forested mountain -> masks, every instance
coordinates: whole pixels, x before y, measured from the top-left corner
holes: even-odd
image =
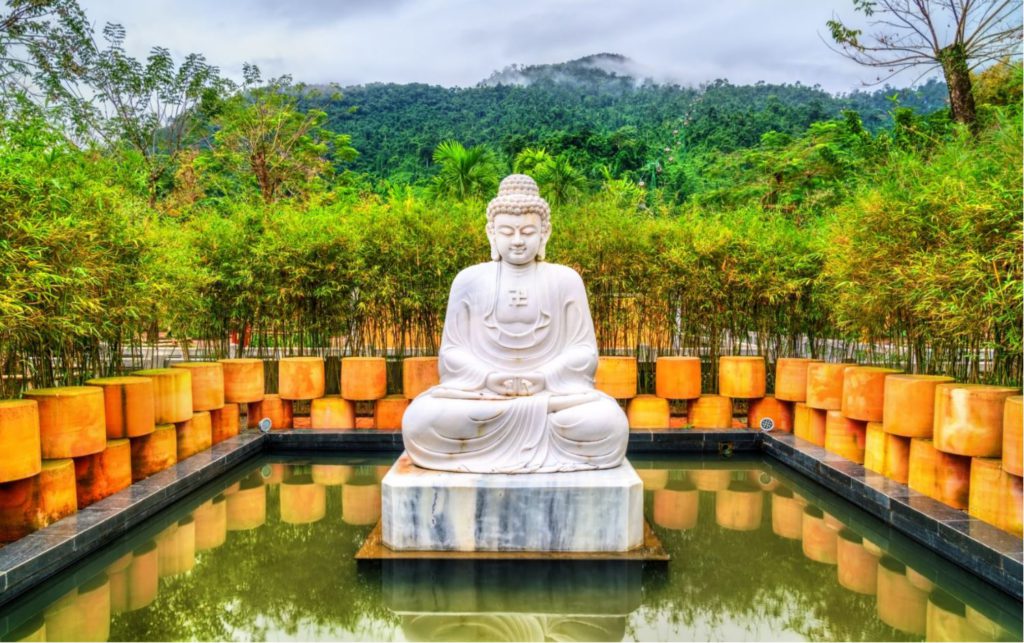
[[[343,88],[340,99],[326,94],[307,96],[302,105],[325,110],[330,128],[350,135],[360,156],[349,168],[384,178],[413,182],[431,175],[431,155],[440,141],[454,138],[468,146],[485,144],[509,160],[526,147],[542,147],[554,154],[565,154],[574,165],[592,175],[604,168],[616,176],[643,177],[645,165],[657,162],[664,148],[680,148],[688,154],[711,150],[730,151],[756,145],[767,131],[796,135],[815,122],[838,117],[843,110],[856,109],[869,132],[891,125],[891,111],[898,105],[924,114],[944,107],[947,89],[941,81],[931,80],[915,89],[886,88],[835,96],[814,85],[758,83],[741,87],[719,79],[696,88],[655,82],[638,76],[632,61],[617,54],[598,54],[560,64],[510,67],[493,74],[473,88],[449,88],[420,84],[372,84]]]

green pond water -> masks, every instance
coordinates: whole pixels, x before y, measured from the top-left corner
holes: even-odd
[[[1022,640],[1021,604],[904,538],[861,511],[773,462],[761,459],[632,461],[645,482],[645,515],[673,560],[667,563],[548,561],[401,561],[358,563],[352,558],[380,517],[380,481],[394,456],[346,458],[276,458],[253,461],[155,517],[106,549],[0,610],[0,635],[5,640],[240,640],[549,640],[554,641],[687,640]]]

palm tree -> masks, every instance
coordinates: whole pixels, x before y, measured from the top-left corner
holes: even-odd
[[[516,155],[513,166],[514,172],[532,175],[536,180],[536,174],[543,173],[545,167],[552,162],[552,158],[545,148],[538,148],[526,147]]]
[[[556,157],[552,158],[542,168],[538,181],[553,203],[557,205],[565,204],[577,196],[586,187],[586,180],[582,173],[575,169],[563,153]]]
[[[491,150],[482,145],[466,149],[460,142],[453,140],[445,140],[438,145],[433,154],[433,160],[440,168],[439,173],[434,178],[434,188],[437,193],[451,196],[460,201],[473,197],[484,198],[493,194],[497,187],[499,170],[496,158]]]

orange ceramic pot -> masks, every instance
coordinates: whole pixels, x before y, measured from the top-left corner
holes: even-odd
[[[145,377],[126,376],[92,379],[87,381],[88,385],[102,387],[104,396],[104,413],[107,439],[133,438],[150,433],[155,429],[155,403],[153,383],[152,379]]]
[[[127,581],[128,571],[133,557],[132,553],[127,553],[105,569],[105,573],[109,581],[110,599],[110,606],[111,614],[118,614],[127,611]]]
[[[185,421],[191,418],[193,412],[192,403],[192,390],[191,373],[189,369],[173,368],[137,370],[134,375],[151,378],[153,381],[155,411],[155,421],[159,424],[172,423]]]
[[[699,357],[679,356],[663,356],[657,358],[655,371],[656,389],[656,394],[659,398],[682,400],[697,399],[701,394],[701,363]]]
[[[1022,533],[1022,502],[1024,502],[1024,490],[1022,490],[1022,478],[1008,473],[1002,467],[1002,460],[993,458],[972,458],[968,510],[970,515],[1020,537]]]
[[[627,407],[627,417],[631,429],[665,429],[669,427],[670,410],[668,399],[646,394],[637,396],[630,400]]]
[[[687,471],[687,474],[690,480],[699,491],[711,491],[716,492],[727,489],[731,483],[732,478],[731,471],[727,469],[695,469]]]
[[[227,531],[248,531],[259,527],[266,523],[267,491],[265,486],[260,484],[253,486],[244,487],[226,498],[227,506]]]
[[[402,428],[402,421],[406,408],[410,405],[410,400],[403,395],[391,395],[377,400],[374,405],[374,427],[377,429],[386,429],[393,430]]]
[[[766,392],[766,369],[764,357],[758,356],[722,356],[719,362],[719,395],[731,398],[751,399],[764,397]]]
[[[931,642],[975,641],[996,640],[986,637],[985,633],[974,627],[967,617],[966,605],[942,590],[935,590],[929,594],[926,611],[926,629],[925,640]]]
[[[779,400],[773,396],[767,396],[756,400],[751,400],[748,411],[748,427],[754,429],[769,429],[766,420],[770,420],[772,429],[790,433],[793,429],[793,409],[791,403]]]
[[[387,396],[386,362],[384,358],[376,357],[348,357],[342,359],[341,372],[341,396],[347,400],[364,401],[376,400]]]
[[[37,475],[42,467],[38,407],[34,400],[0,400],[0,484]]]
[[[225,402],[242,404],[260,401],[264,397],[265,383],[264,362],[259,359],[251,358],[219,359],[223,369]]]
[[[438,357],[410,357],[403,360],[403,395],[410,400],[439,383]]]
[[[843,393],[841,411],[844,416],[853,419],[869,422],[882,422],[883,416],[884,383],[887,376],[900,373],[897,369],[867,366],[855,366],[844,370]]]
[[[177,463],[177,439],[175,426],[171,424],[166,425],[157,425],[156,429],[150,434],[130,439],[131,447],[132,477],[134,482],[144,479]]]
[[[880,619],[889,626],[906,633],[921,636],[926,632],[927,593],[914,586],[907,577],[905,565],[887,555],[879,559],[877,575],[877,612]]]
[[[1022,438],[1024,438],[1024,420],[1022,420],[1022,404],[1024,397],[1020,396],[1013,396],[1006,399],[1004,410],[1002,451],[1003,469],[1008,473],[1021,477],[1024,473],[1024,452],[1022,452]]]
[[[836,555],[837,559],[837,575],[839,584],[846,589],[860,594],[873,595],[877,592],[877,573],[879,557],[864,546],[863,539],[851,530],[843,528],[838,534]]]
[[[192,515],[195,526],[195,550],[200,551],[212,550],[226,543],[227,527],[227,502],[223,496],[219,496],[204,503],[194,511]]]
[[[812,363],[820,363],[820,360],[805,358],[779,358],[776,365],[775,397],[780,400],[795,402],[805,402],[807,394],[807,376],[808,366]]]
[[[690,423],[696,428],[701,429],[730,428],[732,424],[732,401],[729,397],[714,395],[704,395],[699,398],[688,403],[688,415]]]
[[[308,524],[317,522],[323,519],[326,513],[326,487],[312,482],[306,483],[284,482],[280,488],[280,515],[282,522],[289,524]]]
[[[827,523],[824,512],[816,507],[809,506],[804,509],[801,538],[803,553],[808,559],[818,562],[833,565],[837,563],[837,530]]]
[[[637,383],[638,379],[636,358],[631,356],[600,356],[595,375],[595,388],[617,399],[632,399],[637,393]]]
[[[885,460],[882,474],[897,482],[904,484],[908,482],[910,448],[912,439],[886,432],[885,437]]]
[[[74,463],[72,459],[43,460],[40,473],[28,478],[0,484],[0,543],[11,542],[76,512],[77,506]]]
[[[858,463],[863,463],[866,438],[866,426],[865,422],[844,417],[839,411],[828,411],[826,417],[825,446],[826,450]]]
[[[1016,388],[975,384],[939,384],[936,389],[934,437],[936,448],[947,453],[969,456],[990,457],[1001,456],[1003,413],[1006,399],[1019,393]]]
[[[209,412],[195,412],[190,420],[176,424],[177,461],[182,461],[204,450],[209,449],[212,444],[212,426]]]
[[[44,613],[47,641],[107,641],[109,637],[111,612],[109,578],[104,574],[98,574],[91,579],[48,606]]]
[[[265,394],[261,401],[249,403],[247,413],[247,426],[254,429],[262,418],[270,418],[272,430],[284,430],[292,428],[293,422],[293,403],[289,400],[283,400],[276,394]]]
[[[311,429],[352,429],[355,425],[355,405],[350,401],[338,396],[333,395],[313,400],[311,404]]]
[[[795,403],[794,408],[794,434],[798,437],[818,446],[825,446],[827,411],[811,408],[802,403]]]
[[[84,456],[102,451],[106,445],[106,433],[103,389],[91,386],[77,386],[30,390],[25,393],[25,398],[36,401],[38,405],[41,457],[45,459],[58,459]]]
[[[159,573],[159,561],[158,550],[154,542],[151,541],[145,545],[133,551],[132,561],[127,571],[125,598],[125,611],[133,611],[144,608],[154,601],[158,593]]]
[[[910,374],[894,374],[886,377],[884,385],[883,418],[883,427],[887,433],[913,438],[924,438],[931,439],[933,435],[936,386],[942,383],[953,382],[953,378],[945,376]]]
[[[370,430],[375,428],[374,419],[372,416],[357,416],[355,419],[355,428],[359,430]]]
[[[278,393],[281,398],[287,400],[310,400],[323,397],[325,389],[325,363],[323,358],[312,356],[290,357],[282,358],[279,362]]]
[[[800,540],[802,536],[802,526],[803,514],[806,504],[802,499],[795,497],[789,490],[778,489],[771,494],[772,503],[771,509],[772,515],[772,530],[775,535],[791,540]]]
[[[851,364],[819,362],[809,363],[807,370],[807,394],[806,405],[811,408],[822,410],[840,410],[842,405],[844,374],[847,369],[856,366]]]
[[[353,467],[348,465],[337,465],[315,464],[311,468],[311,478],[314,483],[326,486],[336,486],[341,485],[350,480],[353,475]]]
[[[379,519],[381,510],[381,499],[380,486],[376,484],[343,484],[342,489],[342,520],[349,525],[361,526],[372,525]]]
[[[956,508],[963,509],[967,507],[970,477],[970,458],[944,453],[935,449],[933,441],[921,439],[911,439],[908,475],[908,486],[912,489]]]
[[[227,403],[219,409],[210,411],[211,433],[211,438],[212,444],[217,444],[239,434],[240,428],[240,409],[238,404],[232,403]]]
[[[737,531],[753,531],[760,527],[763,515],[763,503],[764,493],[758,487],[747,482],[734,482],[729,483],[728,488],[716,492],[716,524],[726,529]]]
[[[669,471],[664,469],[659,469],[637,468],[636,471],[638,476],[642,482],[644,491],[660,490],[666,488],[669,480]]]
[[[865,469],[879,473],[884,475],[885,469],[886,450],[887,442],[887,435],[884,431],[880,422],[867,422],[865,432],[864,465]]]
[[[670,489],[660,489],[653,492],[653,520],[656,525],[669,530],[686,530],[694,528],[697,524],[699,515],[699,493],[694,487],[684,484],[679,484]]]
[[[159,574],[161,578],[176,576],[190,571],[195,566],[195,524],[193,518],[186,518],[172,525],[159,534],[156,538],[159,562]]]
[[[74,458],[76,477],[77,503],[79,510],[132,485],[131,446],[128,439],[110,440],[105,450],[96,454]]]
[[[184,362],[173,364],[172,368],[184,369],[191,373],[192,397],[192,411],[209,411],[221,408],[225,404],[223,364],[217,362]]]

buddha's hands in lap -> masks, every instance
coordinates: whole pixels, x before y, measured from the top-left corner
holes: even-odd
[[[486,377],[486,388],[500,395],[511,396],[528,396],[536,394],[545,389],[545,382],[543,376],[539,374],[522,374],[492,373]]]

